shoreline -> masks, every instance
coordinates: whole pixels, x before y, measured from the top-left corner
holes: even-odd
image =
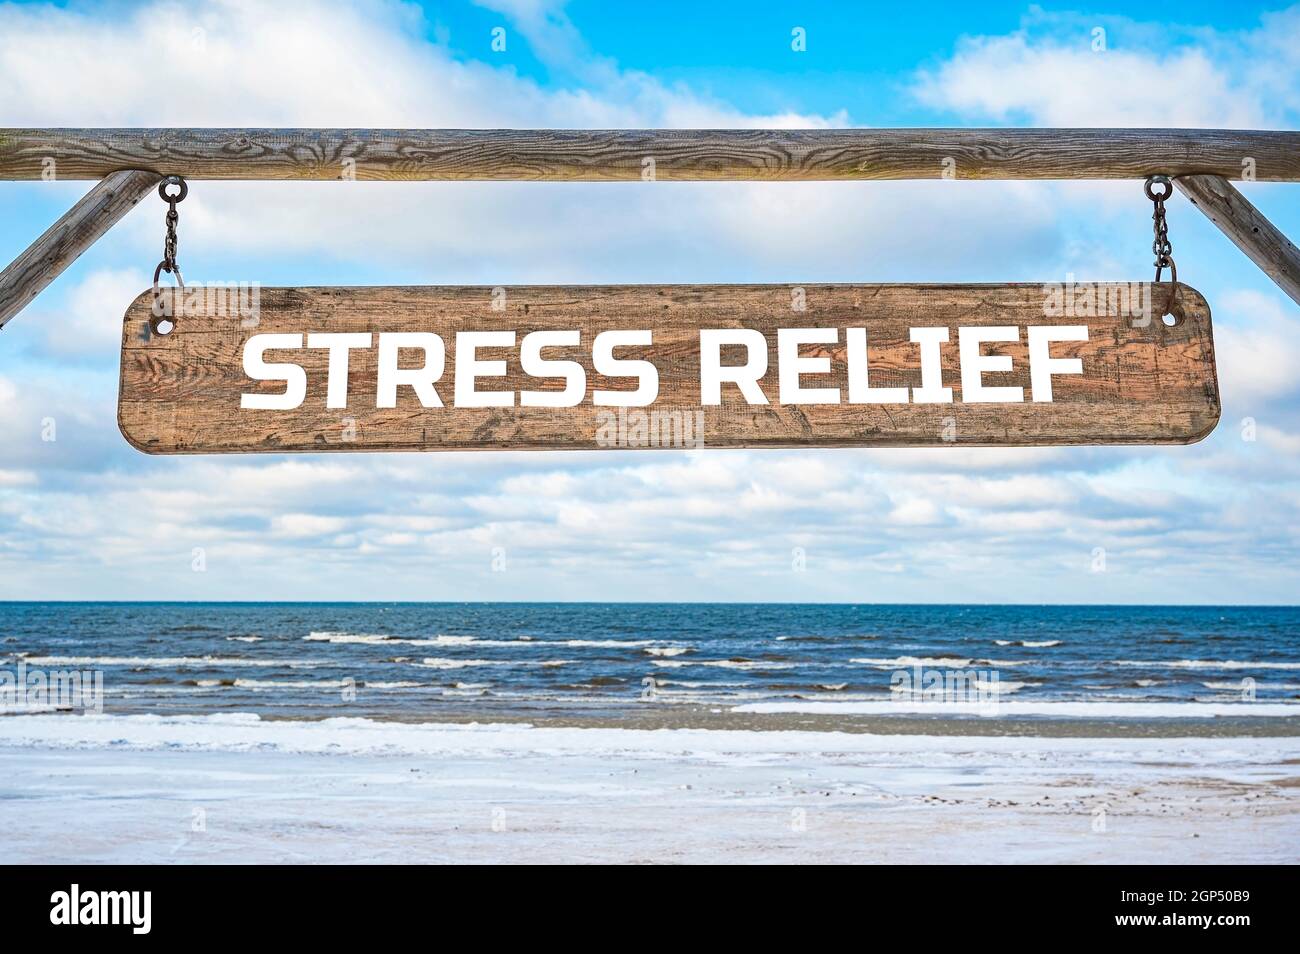
[[[12,863],[554,862],[1137,863],[1295,863],[1300,861],[1300,737],[1098,736],[1004,736],[874,734],[863,731],[817,731],[797,722],[767,722],[768,729],[730,728],[655,727],[647,722],[610,727],[464,722],[419,723],[347,719],[295,721],[230,716],[26,716],[0,720],[0,815]]]
[[[529,710],[523,706],[508,709],[474,706],[417,713],[374,708],[357,703],[322,711],[266,712],[251,713],[240,709],[159,712],[156,708],[115,708],[103,715],[116,718],[155,716],[162,719],[255,716],[265,723],[318,723],[333,719],[361,719],[398,725],[508,725],[566,729],[620,729],[638,731],[676,730],[784,732],[792,731],[897,736],[1049,738],[1300,738],[1300,710],[1293,716],[1134,717],[1076,716],[1072,717],[886,714],[865,714],[829,712],[769,712],[686,704],[652,708],[603,708],[596,714],[551,707]],[[80,712],[38,713],[0,711],[0,727],[7,721],[40,715],[74,719],[84,717]]]

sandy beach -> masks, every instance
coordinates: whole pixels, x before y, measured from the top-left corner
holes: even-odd
[[[629,862],[1294,863],[1300,859],[1300,738],[1284,733],[1195,737],[1180,720],[1161,720],[1154,735],[1071,734],[931,735],[786,729],[644,728],[510,724],[397,723],[357,719],[276,722],[252,716],[107,716],[19,715],[0,719],[0,813],[10,861],[87,863],[462,862]]]

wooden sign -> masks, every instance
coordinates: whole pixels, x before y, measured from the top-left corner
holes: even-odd
[[[1191,443],[1209,434],[1220,415],[1209,308],[1200,294],[1184,284],[739,286],[187,288],[140,295],[124,317],[119,426],[129,442],[147,453],[183,453],[672,447],[932,446]],[[150,332],[151,307],[175,317],[170,334]]]

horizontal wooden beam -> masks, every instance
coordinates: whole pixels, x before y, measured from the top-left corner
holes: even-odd
[[[96,179],[127,168],[199,179],[304,180],[551,180],[556,181],[707,180],[1100,179],[1206,174],[1238,179],[1248,167],[1260,181],[1300,181],[1300,132],[1188,129],[950,129],[686,130],[76,129],[0,128],[0,180],[32,180],[53,168],[61,179]]]
[[[122,171],[109,174],[0,273],[0,329],[6,324],[157,185],[161,177],[155,173],[142,171]]]
[[[1234,187],[1222,177],[1207,175],[1178,177],[1174,182],[1187,198],[1195,205],[1240,249],[1285,292],[1300,305],[1300,250]]]

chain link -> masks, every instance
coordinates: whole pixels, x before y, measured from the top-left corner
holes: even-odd
[[[169,206],[165,219],[166,225],[163,258],[155,270],[153,282],[154,298],[149,327],[157,334],[166,334],[174,326],[179,310],[179,299],[175,291],[167,301],[161,300],[160,278],[164,272],[175,276],[178,289],[184,289],[184,282],[177,261],[177,228],[179,220],[177,206],[188,195],[188,185],[180,176],[168,176],[159,183],[158,194]],[[170,185],[178,190],[173,194],[167,191]]]
[[[1172,246],[1168,236],[1165,206],[1165,200],[1172,194],[1173,186],[1168,176],[1156,175],[1147,178],[1145,186],[1145,194],[1153,203],[1153,232],[1154,238],[1152,249],[1154,256],[1155,282],[1160,283],[1163,269],[1168,268],[1171,272],[1171,280],[1176,282],[1176,267],[1172,254]],[[1164,187],[1158,193],[1153,187],[1158,185]]]
[[[158,191],[160,198],[167,202],[169,207],[165,220],[166,224],[163,258],[158,267],[158,274],[164,272],[175,275],[180,279],[180,271],[177,262],[177,227],[179,220],[177,206],[188,195],[188,184],[179,176],[168,176],[159,184]],[[168,186],[175,186],[178,191],[174,194],[167,192]]]

